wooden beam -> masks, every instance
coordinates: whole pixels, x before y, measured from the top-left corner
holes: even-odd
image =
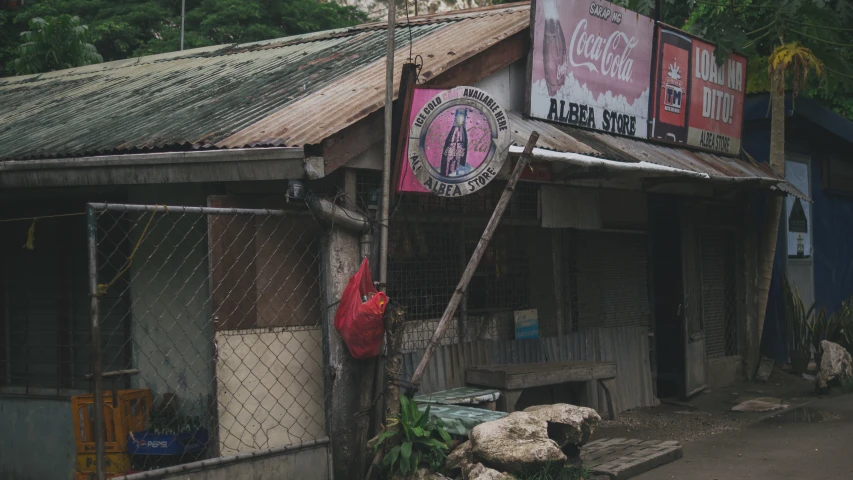
[[[341,167],[374,144],[382,140],[384,136],[384,110],[380,109],[370,114],[365,118],[324,139],[321,145],[322,155],[325,165],[326,175]]]
[[[433,86],[446,86],[451,87],[463,85],[471,85],[523,58],[529,53],[530,45],[530,36],[529,29],[525,29],[497,43],[491,47],[450,68],[433,78],[427,78],[426,85]]]
[[[433,87],[448,86],[471,85],[521,59],[528,53],[530,46],[530,35],[528,29],[524,29],[450,68],[435,77],[425,78],[425,84]],[[383,116],[383,108],[370,114],[365,118],[324,139],[320,147],[325,163],[326,175],[341,167],[374,144],[382,140],[384,135]]]

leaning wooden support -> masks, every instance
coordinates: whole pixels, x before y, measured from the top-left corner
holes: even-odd
[[[539,133],[534,130],[531,134],[496,207],[449,302],[432,337],[427,345],[423,356],[414,373],[410,382],[414,388],[418,387],[427,365],[434,353],[451,322],[454,315],[474,273],[508,205],[523,170],[528,164],[530,155],[539,137]]]

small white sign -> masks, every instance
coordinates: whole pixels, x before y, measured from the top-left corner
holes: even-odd
[[[538,313],[537,309],[531,309],[527,310],[514,311],[515,329],[515,339],[524,339],[539,338]]]

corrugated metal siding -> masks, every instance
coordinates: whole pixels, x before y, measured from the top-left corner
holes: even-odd
[[[317,143],[383,106],[386,29],[380,23],[345,29],[242,45],[220,46],[112,62],[32,76],[0,78],[0,160],[70,156],[147,149],[261,146],[300,146]],[[409,37],[413,39],[412,51],[424,59],[421,75],[428,80],[501,40],[527,27],[529,20],[529,4],[476,11],[412,19],[411,28],[403,22],[397,30],[396,81],[403,62],[409,55]]]
[[[575,361],[616,361],[618,373],[616,397],[622,410],[653,406],[655,402],[654,391],[649,364],[648,327],[619,327],[615,328],[598,328],[575,332],[568,335],[531,340],[485,340],[440,346],[429,363],[422,381],[420,393],[431,393],[457,387],[465,386],[464,376],[466,368],[477,365]],[[409,380],[423,354],[422,350],[404,355],[402,379]],[[591,389],[591,405],[600,412],[605,412],[603,397],[595,389]]]
[[[674,168],[708,174],[712,180],[722,181],[734,179],[761,179],[773,184],[780,183],[784,184],[784,179],[772,171],[768,164],[749,161],[727,156],[704,152],[598,132],[589,131],[562,125],[557,125],[533,119],[526,119],[519,115],[512,116],[513,142],[517,145],[524,146],[531,131],[535,130],[543,133],[536,147],[562,152],[575,153],[619,161],[634,163],[643,161]]]
[[[573,234],[569,252],[574,264],[571,274],[574,286],[573,311],[577,328],[610,327],[649,324],[650,310],[648,280],[648,235],[641,234],[588,231],[578,231]]]

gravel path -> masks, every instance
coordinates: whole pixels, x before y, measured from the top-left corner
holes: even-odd
[[[657,439],[664,440],[675,440],[686,442],[727,431],[739,429],[745,424],[747,420],[709,414],[704,412],[684,409],[680,410],[672,408],[659,407],[654,409],[637,409],[623,413],[618,421],[603,421],[596,427],[594,438],[620,437],[637,438],[645,440]]]

